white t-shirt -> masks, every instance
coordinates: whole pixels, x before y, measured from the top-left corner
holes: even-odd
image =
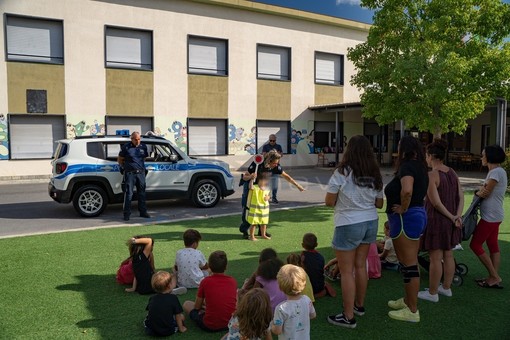
[[[295,340],[310,340],[310,319],[315,313],[314,307],[310,299],[306,295],[301,295],[300,299],[296,300],[286,300],[277,305],[274,312],[273,324],[278,326],[283,325],[283,331],[277,338],[281,340],[285,339],[286,340],[290,339]]]
[[[384,248],[384,250],[387,250],[388,252],[387,256],[385,258],[386,261],[392,263],[396,264],[399,262],[393,245],[392,239],[389,237],[385,239]]]
[[[355,184],[352,177],[352,172],[345,176],[336,169],[329,181],[327,193],[338,194],[334,216],[335,226],[341,226],[354,224],[378,219],[377,211],[375,205],[376,198],[383,198],[383,190],[378,191],[368,187],[362,187]]]
[[[507,177],[506,172],[502,167],[497,167],[488,172],[485,182],[487,183],[490,179],[494,179],[497,183],[492,192],[489,196],[482,201],[480,208],[481,218],[488,222],[502,222],[504,218],[503,201],[506,192],[507,186]]]
[[[180,287],[193,288],[197,288],[202,280],[206,276],[201,268],[207,263],[203,254],[201,251],[191,248],[184,248],[177,251],[175,263],[177,267],[177,285]]]

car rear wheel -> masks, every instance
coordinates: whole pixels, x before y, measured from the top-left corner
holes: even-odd
[[[74,195],[73,200],[73,205],[75,209],[81,216],[88,217],[94,217],[98,216],[103,212],[107,205],[107,195],[103,189],[95,185],[87,185],[78,189]]]
[[[220,192],[219,185],[215,181],[208,179],[204,179],[196,183],[193,189],[192,194],[192,200],[195,205],[199,207],[206,208],[214,207],[219,201],[220,197]]]

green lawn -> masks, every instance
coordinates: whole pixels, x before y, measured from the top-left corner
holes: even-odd
[[[181,234],[187,228],[197,228],[204,236],[199,248],[207,257],[211,251],[222,249],[227,252],[229,259],[228,273],[236,278],[239,284],[256,268],[259,251],[266,247],[274,247],[283,259],[291,252],[299,252],[302,235],[307,232],[315,232],[319,239],[319,251],[328,259],[334,254],[329,246],[333,230],[332,210],[324,207],[279,211],[271,214],[270,230],[274,240],[254,242],[242,240],[237,230],[239,216],[216,218],[163,225],[118,228],[27,237],[0,240],[0,327],[0,339],[20,338],[47,339],[53,338],[84,339],[143,338],[143,322],[148,296],[124,293],[124,287],[115,284],[115,273],[119,264],[127,255],[126,239],[136,234],[147,234],[155,239],[155,261],[157,269],[168,270],[173,263],[176,250],[182,247]],[[341,311],[340,295],[336,298],[325,297],[315,302],[318,318],[312,321],[311,339],[330,339],[344,337],[364,339],[408,339],[455,338],[508,339],[510,335],[510,324],[508,317],[510,313],[510,226],[507,219],[500,233],[500,243],[503,261],[501,274],[508,285],[502,290],[478,288],[472,279],[485,276],[485,271],[470,250],[467,243],[462,244],[466,250],[455,253],[457,261],[468,265],[469,271],[463,286],[454,288],[452,298],[441,298],[439,303],[421,302],[419,306],[422,320],[419,324],[409,324],[388,319],[387,300],[402,297],[403,286],[401,276],[394,272],[383,271],[383,278],[369,282],[366,304],[367,314],[359,318],[356,330],[341,329],[327,323],[326,316]],[[176,335],[178,339],[219,339],[222,334],[204,334],[188,321],[188,333]],[[179,298],[182,302],[186,299],[194,299],[195,290],[191,290]],[[423,273],[422,287],[427,287],[427,274]],[[507,198],[504,209],[510,212],[510,205]],[[381,226],[385,218],[381,212]],[[338,292],[340,287],[335,283]]]

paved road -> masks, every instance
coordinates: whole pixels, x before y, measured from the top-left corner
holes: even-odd
[[[135,202],[133,206],[133,214],[131,220],[126,223],[122,220],[122,208],[121,204],[110,205],[101,216],[94,218],[85,218],[78,216],[71,204],[60,204],[53,201],[47,194],[47,182],[41,183],[33,183],[0,184],[0,238],[24,235],[91,228],[100,228],[127,225],[154,223],[159,223],[184,219],[199,218],[240,213],[240,202],[241,190],[237,188],[235,194],[220,201],[216,207],[209,209],[200,209],[195,207],[188,201],[174,200],[149,201],[148,206],[152,219],[137,218]],[[310,168],[308,169],[289,169],[288,173],[307,189],[303,192],[299,192],[284,180],[280,180],[279,200],[280,204],[271,206],[273,210],[322,204],[328,180],[332,172],[331,168]],[[485,174],[462,174],[462,183],[467,186],[477,185]],[[383,171],[385,184],[391,179],[391,172],[388,168]],[[237,179],[241,173],[235,173]]]

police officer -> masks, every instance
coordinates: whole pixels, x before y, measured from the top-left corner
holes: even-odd
[[[134,187],[136,187],[138,198],[138,209],[141,217],[150,218],[150,215],[147,213],[145,187],[146,189],[145,176],[145,166],[144,161],[148,154],[147,146],[141,143],[141,137],[139,132],[133,132],[131,135],[131,142],[123,145],[119,153],[118,160],[123,175],[124,191],[124,199],[123,212],[125,221],[129,220],[131,213],[131,203]]]

